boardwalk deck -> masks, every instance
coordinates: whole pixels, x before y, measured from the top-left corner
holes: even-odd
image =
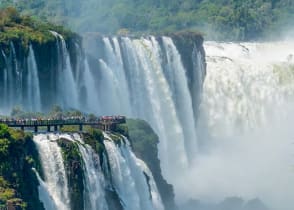
[[[101,117],[94,120],[90,120],[85,118],[63,119],[17,119],[19,120],[11,119],[0,119],[0,123],[2,123],[8,125],[6,126],[19,128],[23,130],[26,128],[34,128],[34,131],[38,133],[39,127],[47,127],[47,131],[49,132],[51,131],[51,127],[54,127],[54,131],[57,131],[64,126],[69,125],[74,125],[79,126],[79,130],[81,131],[83,130],[83,126],[88,125],[92,126],[97,127],[105,131],[111,130],[118,124],[126,123],[126,117],[122,116],[103,116],[105,117]]]

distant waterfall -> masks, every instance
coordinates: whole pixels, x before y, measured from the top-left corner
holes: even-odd
[[[79,103],[78,98],[77,85],[74,77],[73,70],[71,66],[70,59],[64,38],[59,34],[53,31],[50,32],[56,37],[57,50],[58,66],[58,77],[57,75],[58,84],[57,82],[58,88],[57,86],[58,93],[57,91],[59,102],[60,104],[66,107],[77,108]]]
[[[23,99],[23,93],[22,95],[23,87],[23,76],[24,74],[22,70],[21,72],[20,64],[16,54],[16,50],[14,45],[13,42],[10,42],[11,49],[10,58],[11,65],[13,69],[13,72],[9,73],[11,79],[13,78],[14,85],[10,87],[14,90],[14,92],[10,99],[18,104],[21,104]]]
[[[110,166],[109,171],[102,170],[101,163],[98,156],[90,146],[84,143],[82,138],[77,134],[70,135],[68,134],[39,134],[34,137],[34,141],[41,157],[41,161],[45,177],[44,181],[37,175],[40,183],[39,190],[40,199],[47,210],[59,209],[62,210],[69,210],[71,202],[69,196],[69,191],[66,168],[64,166],[64,162],[61,151],[56,141],[62,138],[77,144],[83,160],[84,176],[84,210],[110,210],[106,198],[106,183],[110,183],[117,194],[124,209],[127,210],[163,210],[164,208],[152,174],[144,162],[135,157],[126,138],[116,137],[122,140],[118,146],[110,136],[114,134],[105,134],[104,144],[106,149],[107,158],[103,161],[110,161],[106,164]],[[107,174],[111,174],[110,178]]]
[[[294,190],[290,186],[294,185],[294,174],[292,169],[294,161],[293,157],[294,149],[293,145],[294,99],[294,63],[293,59],[294,49],[294,42],[254,43],[228,43],[206,42],[204,46],[206,51],[207,73],[204,84],[198,122],[199,148],[197,160],[183,178],[182,188],[178,191],[178,195],[183,198],[187,195],[208,202],[221,202],[223,198],[236,196],[248,200],[254,198],[260,198],[270,209],[279,210],[291,210],[294,204],[293,199]]]
[[[2,98],[6,100],[1,100],[2,104],[1,102],[0,104],[2,107],[7,107],[8,105],[9,96],[9,92],[8,83],[9,85],[8,78],[7,62],[7,58],[4,52],[3,51],[2,49],[1,51],[4,61],[5,67],[3,69],[3,94]]]
[[[28,56],[25,61],[25,62],[21,64],[17,57],[14,45],[12,42],[10,45],[10,54],[7,56],[2,50],[2,56],[4,61],[5,66],[3,70],[2,82],[0,78],[0,88],[2,85],[2,95],[0,94],[2,99],[0,105],[0,112],[9,112],[13,106],[22,106],[29,111],[41,111],[41,104],[40,91],[38,71],[35,57],[33,48],[30,44],[29,49]]]
[[[7,111],[12,106],[20,102],[21,98],[22,98],[22,94],[20,91],[22,88],[22,82],[20,78],[21,77],[18,67],[19,69],[18,61],[15,54],[15,51],[13,43],[10,43],[10,51],[9,55],[6,55],[2,49],[2,57],[3,55],[4,64],[2,80],[0,83],[0,87],[2,84],[2,99],[3,97],[2,103],[0,103],[2,106],[3,111]],[[2,111],[1,108],[0,111]]]
[[[41,111],[41,106],[40,89],[38,71],[37,66],[33,49],[31,45],[30,45],[29,49],[28,64],[27,84],[27,103],[26,103],[29,110],[30,111]]]

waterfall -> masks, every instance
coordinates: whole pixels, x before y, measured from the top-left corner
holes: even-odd
[[[151,36],[138,38],[118,37],[99,37],[99,42],[93,42],[93,47],[98,49],[99,53],[88,56],[81,50],[79,44],[73,40],[67,40],[58,33],[51,31],[55,38],[56,46],[48,46],[48,54],[52,56],[47,65],[43,65],[43,57],[32,50],[38,48],[33,44],[29,47],[28,66],[28,74],[24,77],[28,82],[28,88],[25,84],[23,101],[16,101],[14,72],[18,72],[16,66],[23,67],[16,63],[14,56],[8,56],[6,67],[7,71],[7,89],[12,92],[7,94],[10,109],[19,103],[21,105],[30,104],[26,109],[36,111],[40,105],[41,111],[45,111],[55,104],[59,105],[63,108],[76,108],[87,113],[92,112],[99,115],[125,115],[130,117],[143,119],[149,123],[159,137],[159,156],[163,173],[168,182],[175,185],[177,191],[177,182],[181,179],[182,171],[187,171],[194,160],[198,150],[197,135],[195,127],[201,88],[205,71],[201,46],[194,44],[191,48],[188,55],[180,55],[186,50],[171,37],[157,37]],[[39,92],[42,100],[39,102],[38,86],[40,86]],[[34,88],[36,95],[32,94]],[[35,71],[36,66],[39,70]],[[27,94],[28,98],[24,99]]]
[[[294,64],[290,57],[294,52],[294,42],[260,43],[226,43],[206,42],[204,46],[206,51],[207,73],[204,84],[198,122],[199,148],[196,160],[187,174],[184,173],[182,186],[177,193],[181,197],[189,196],[207,202],[220,202],[227,197],[237,196],[247,200],[259,197],[270,209],[279,210],[289,210],[293,208],[293,199],[294,189],[288,186],[294,185],[293,162],[293,142],[294,102]]]
[[[120,142],[123,144],[119,146],[112,140],[110,135],[104,134],[106,139],[104,142],[107,151],[112,178],[114,183],[114,187],[118,194],[125,209],[130,210],[145,210],[150,209],[163,210],[163,205],[162,205],[160,196],[154,183],[155,183],[151,174],[149,170],[146,170],[146,166],[141,160],[137,159],[133,153],[132,153],[127,141],[127,139],[123,139],[126,143]],[[151,181],[147,181],[149,178]]]
[[[58,77],[57,75],[58,83],[58,97],[59,103],[65,107],[70,108],[78,108],[79,104],[77,86],[72,69],[69,55],[64,38],[63,37],[63,36],[53,31],[50,32],[56,37],[56,38],[58,65]]]
[[[81,152],[85,166],[84,170],[85,176],[85,186],[86,190],[85,195],[85,209],[88,210],[108,210],[108,207],[105,198],[105,194],[104,190],[105,186],[105,179],[101,169],[99,157],[93,150],[89,145],[84,145],[78,144],[80,152]],[[78,135],[74,138],[76,139],[80,139],[79,135]]]
[[[6,107],[8,104],[8,90],[9,92],[8,86],[9,82],[8,81],[8,77],[7,62],[7,58],[4,52],[3,51],[2,49],[1,52],[4,60],[4,64],[5,66],[3,70],[3,94],[2,96],[4,100],[2,100],[2,107]]]
[[[117,94],[118,99],[114,99],[120,101],[120,110],[116,110],[126,115],[130,115],[130,114],[129,91],[127,83],[126,76],[124,71],[123,62],[122,58],[121,51],[117,38],[115,38],[111,39],[111,40],[113,44],[113,48],[112,46],[109,38],[104,37],[103,40],[105,48],[106,60],[106,62],[109,68],[112,72],[114,77],[117,79],[119,78],[118,82],[116,83],[117,87],[116,86]]]
[[[88,61],[85,57],[84,59],[84,66],[83,64],[84,71],[83,76],[84,74],[83,86],[86,90],[87,100],[87,106],[88,106],[90,111],[94,113],[96,113],[99,108],[99,102],[98,97],[97,90],[94,79],[89,66]]]
[[[39,198],[42,203],[43,203],[46,210],[56,210],[57,208],[53,199],[48,191],[47,186],[41,178],[38,173],[35,169],[33,169],[36,174],[38,181],[39,181],[39,185],[38,189],[39,193]]]
[[[53,134],[39,134],[34,136],[34,141],[38,149],[44,173],[45,179],[43,184],[46,188],[52,198],[57,209],[64,210],[70,210],[70,204],[68,186],[68,182],[62,156],[61,151],[56,141],[57,141],[58,137]],[[46,210],[51,209],[46,207]]]
[[[99,92],[101,103],[99,113],[105,114],[114,113],[120,113],[143,119],[150,123],[153,128],[159,136],[160,141],[159,152],[163,173],[167,180],[174,184],[181,175],[179,171],[187,170],[190,162],[192,162],[197,152],[197,142],[195,113],[198,112],[197,105],[194,101],[195,96],[200,90],[201,84],[194,85],[188,77],[187,69],[184,67],[182,58],[172,39],[168,37],[156,38],[151,36],[146,38],[132,39],[125,37],[119,39],[115,38],[102,38],[102,47],[104,50],[102,54],[99,58],[100,68]],[[198,61],[194,64],[193,74],[197,79],[196,83],[204,80],[197,77],[199,76],[203,77],[205,72],[198,73],[197,71],[205,71],[205,67],[200,65],[203,61],[199,51],[195,49],[191,56]],[[190,94],[189,82],[193,84],[193,89]],[[124,108],[127,104],[128,109]]]
[[[103,162],[108,161],[107,165],[111,168],[102,170],[100,158],[89,145],[85,144],[83,140],[79,134],[38,134],[34,136],[34,141],[39,152],[44,174],[44,180],[36,173],[40,184],[39,189],[39,196],[44,205],[46,210],[60,209],[63,210],[70,209],[71,202],[69,196],[68,180],[66,170],[60,149],[57,143],[57,139],[65,139],[77,145],[83,161],[84,179],[84,209],[89,210],[108,210],[109,208],[106,199],[106,188],[110,186],[118,195],[124,209],[129,210],[164,210],[162,201],[152,174],[144,162],[135,157],[129,145],[127,138],[115,136],[121,139],[121,145],[117,145],[111,137],[115,134],[108,134],[104,133],[105,137],[104,143],[106,151]]]
[[[10,100],[13,101],[13,105],[20,105],[22,104],[23,96],[22,92],[23,90],[23,72],[20,66],[16,53],[15,47],[13,43],[14,42],[10,42],[11,52],[11,66],[13,67],[13,71],[15,71],[10,73],[9,72],[11,80],[15,83],[9,83],[12,84],[10,88],[13,90],[13,94],[10,95]],[[13,78],[14,76],[14,80]]]
[[[31,45],[30,44],[29,50],[28,61],[28,65],[27,84],[27,106],[29,111],[41,111],[41,103],[40,92],[39,79],[37,66],[33,49]]]
[[[193,109],[192,98],[189,91],[187,78],[184,67],[181,61],[181,57],[174,44],[171,38],[167,37],[163,37],[163,44],[165,49],[167,60],[167,64],[166,68],[168,77],[168,81],[172,90],[173,95],[177,110],[177,113],[183,129],[187,153],[189,156],[189,160],[192,160],[194,155],[196,155],[197,151],[197,145],[196,124],[194,116]]]
[[[140,201],[142,209],[149,209],[164,210],[160,195],[158,191],[157,187],[152,174],[150,170],[144,162],[136,157],[132,151],[128,140],[126,137],[123,137],[125,144],[121,147],[121,151],[131,169],[131,173],[135,178],[136,188],[139,193],[140,199]],[[152,200],[151,201],[146,199],[147,197]],[[143,177],[142,175],[142,171],[144,175]]]

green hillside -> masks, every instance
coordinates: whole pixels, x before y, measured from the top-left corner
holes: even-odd
[[[61,24],[67,24],[73,29],[77,31],[97,31],[105,33],[115,33],[122,28],[132,32],[168,32],[178,30],[196,30],[205,32],[208,38],[226,40],[249,40],[261,38],[271,34],[278,35],[284,29],[292,26],[294,18],[294,0],[109,0],[105,1],[99,0],[28,0],[1,0],[2,7],[13,4],[24,13],[35,15],[43,19],[47,18],[51,21]]]

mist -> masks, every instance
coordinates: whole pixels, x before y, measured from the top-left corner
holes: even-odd
[[[207,204],[209,209],[223,209],[222,204],[232,198],[231,202],[233,207],[226,209],[248,209],[244,203],[253,199],[257,199],[269,209],[274,210],[293,210],[294,180],[294,132],[293,128],[294,118],[294,62],[292,58],[294,51],[294,42],[256,43],[224,43],[206,42],[205,47],[207,58],[207,74],[204,85],[203,96],[198,124],[198,130],[200,149],[199,153],[191,167],[175,185],[178,201],[183,203],[188,199],[194,199],[201,203],[200,207],[190,208],[194,204],[190,200],[190,207],[185,209],[206,209],[203,204]],[[237,199],[242,208],[234,208]]]

